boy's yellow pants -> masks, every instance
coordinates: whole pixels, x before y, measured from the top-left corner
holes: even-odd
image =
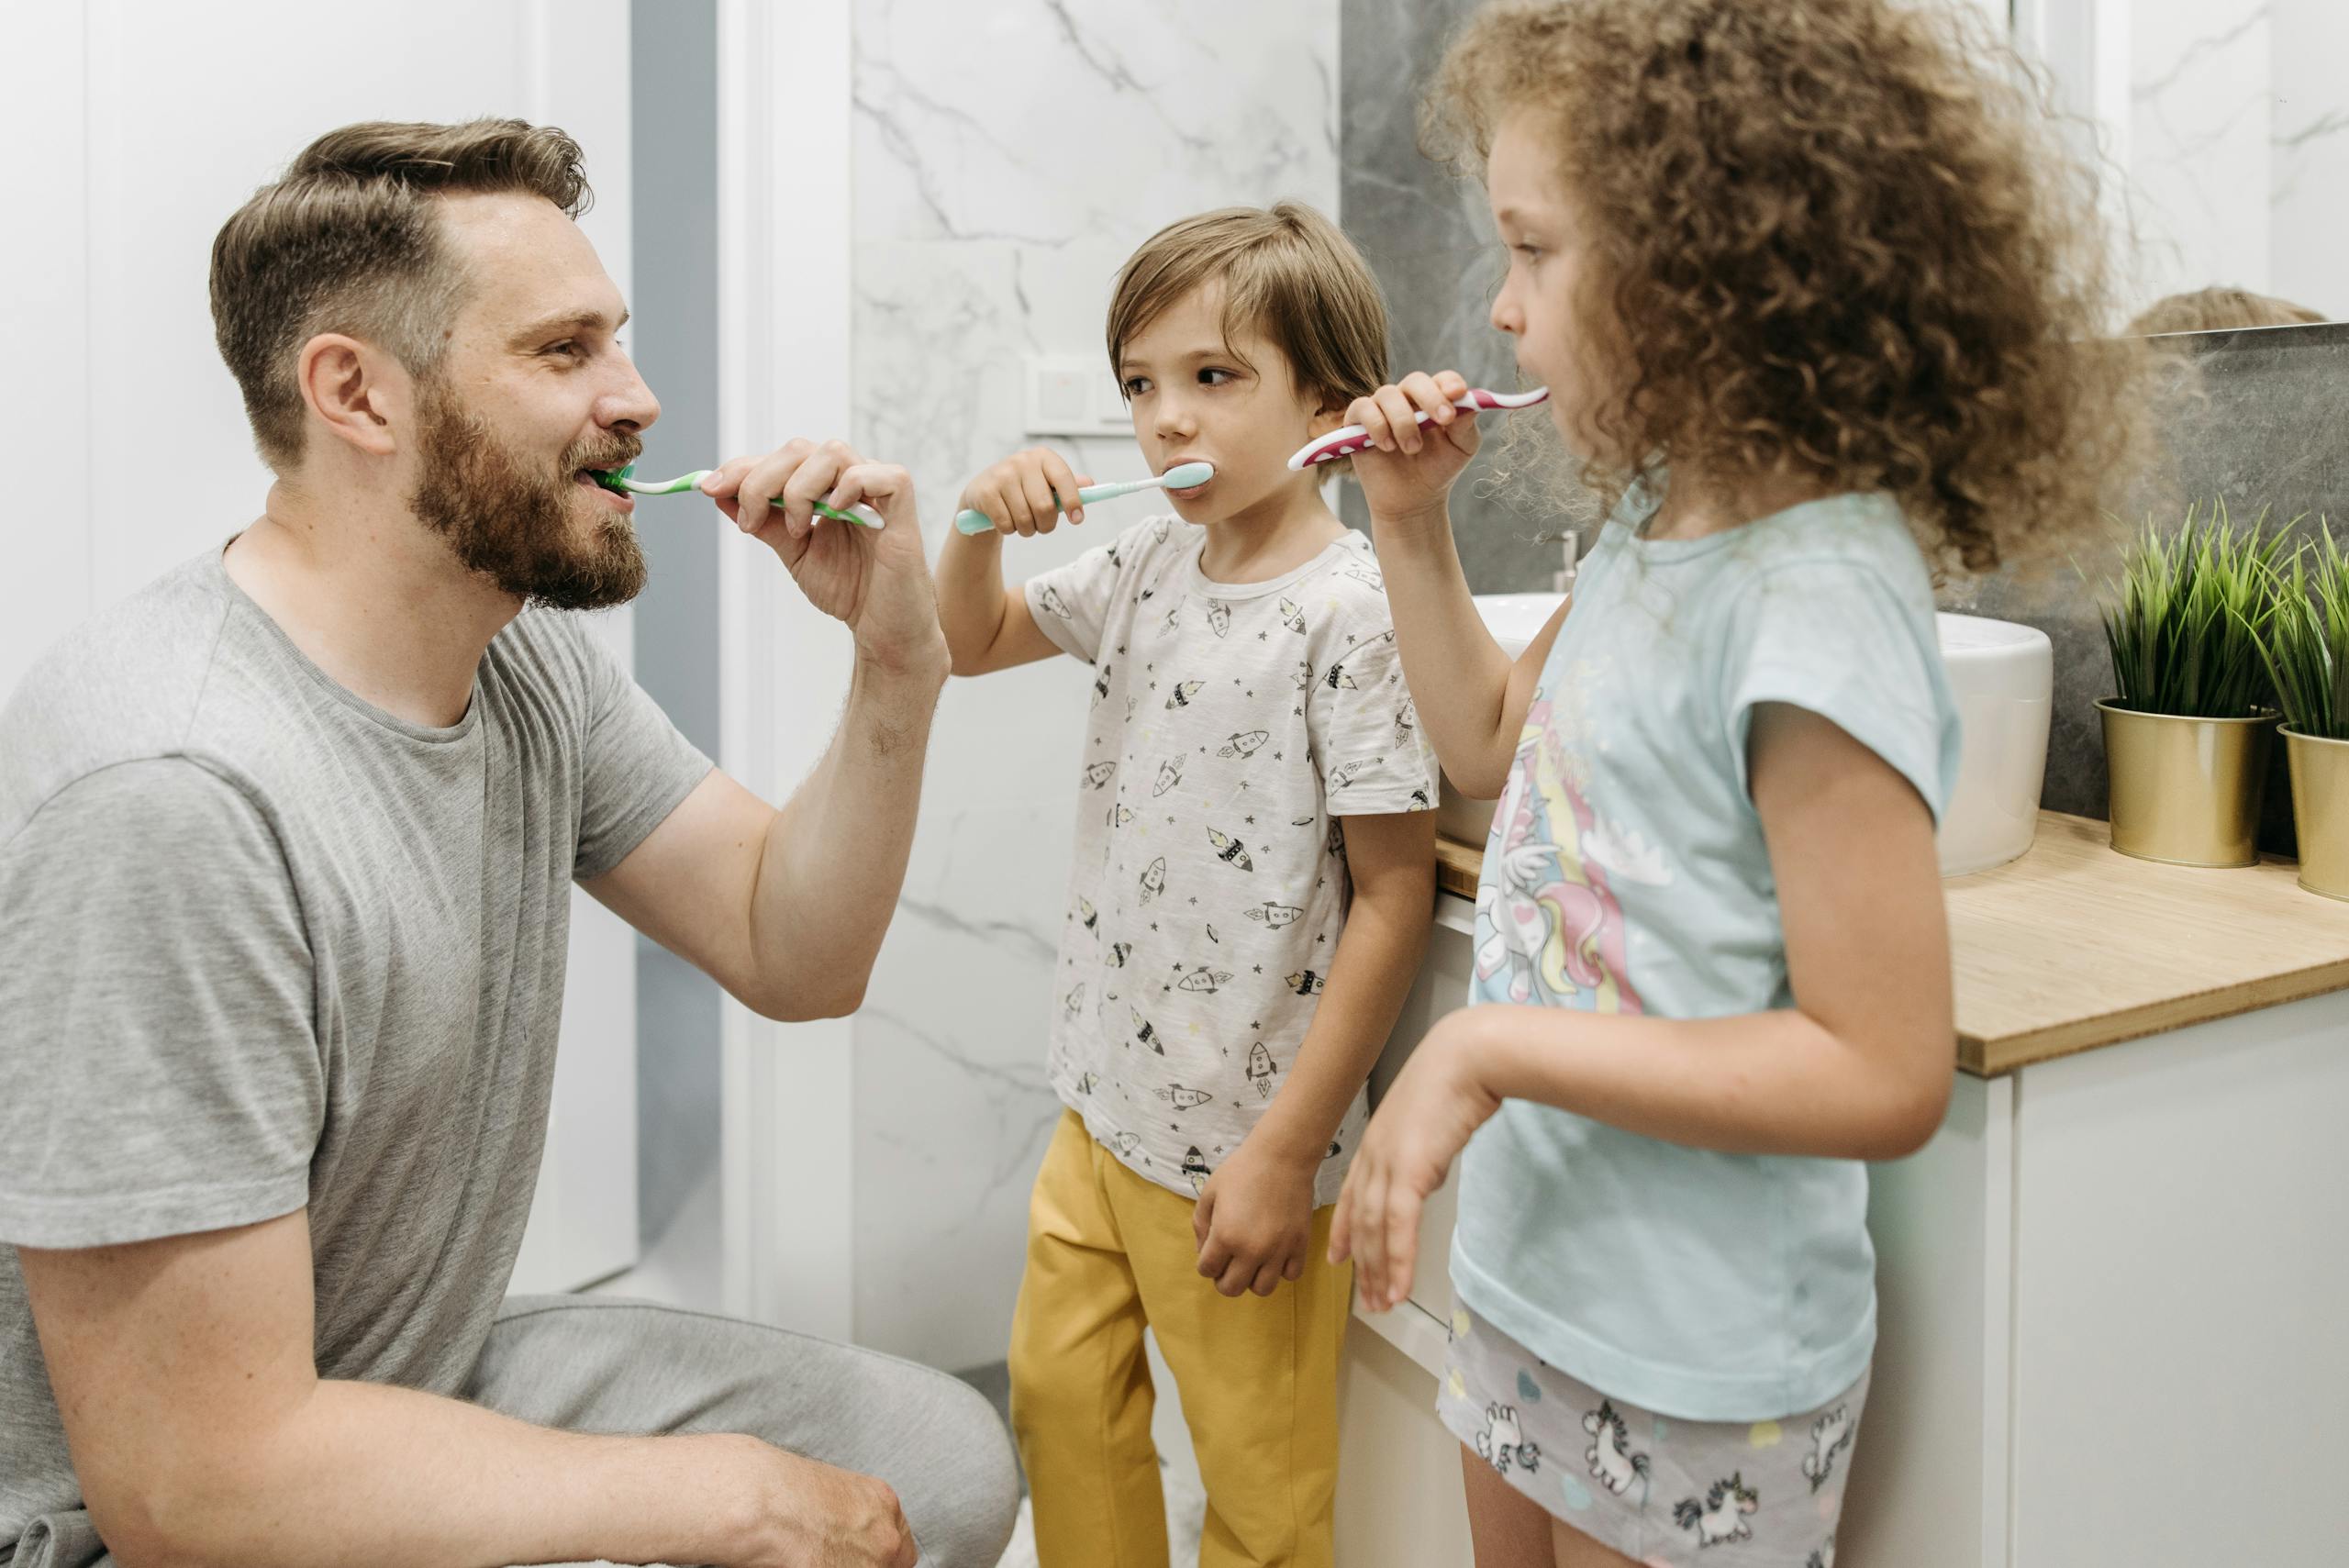
[[[1310,1254],[1300,1280],[1282,1283],[1270,1296],[1223,1297],[1198,1272],[1193,1202],[1137,1176],[1090,1138],[1074,1113],[1063,1113],[1033,1189],[1026,1267],[1009,1350],[1012,1423],[1034,1501],[1035,1531],[1041,1568],[1168,1568],[1169,1546],[1151,1421],[1155,1399],[1142,1342],[1147,1324],[1175,1379],[1208,1496],[1200,1568],[1264,1565],[1324,1568],[1332,1563],[1333,1499],[1337,1475],[1336,1378],[1350,1305],[1352,1268],[1326,1262],[1331,1207],[1315,1213]]]

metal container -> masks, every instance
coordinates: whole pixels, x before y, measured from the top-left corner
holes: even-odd
[[[2206,718],[2142,713],[2120,708],[2109,698],[2099,703],[2110,775],[2110,812],[2112,849],[2137,858],[2175,864],[2217,867],[2247,866],[2256,862],[2255,837],[2268,749],[2277,720],[2273,712],[2248,718]]]
[[[2292,801],[2300,854],[2299,880],[2302,888],[2333,898],[2349,900],[2349,740],[2322,739],[2287,728],[2283,730],[2287,742]]]

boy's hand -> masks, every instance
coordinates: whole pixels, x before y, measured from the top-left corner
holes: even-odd
[[[1352,457],[1353,473],[1361,484],[1375,524],[1427,522],[1442,516],[1450,488],[1480,446],[1476,417],[1453,406],[1453,400],[1467,393],[1467,382],[1454,370],[1436,373],[1415,373],[1349,405],[1345,422],[1364,426],[1370,446]],[[1414,417],[1421,409],[1431,414],[1430,422],[1422,427]]]
[[[1041,447],[1023,450],[985,470],[967,485],[961,500],[961,509],[980,511],[990,518],[999,534],[1016,533],[1025,538],[1054,530],[1063,508],[1056,498],[1066,503],[1067,518],[1073,525],[1083,522],[1083,507],[1075,499],[1078,490],[1093,483],[1089,476],[1075,473],[1057,452]]]
[[[1194,1229],[1199,1247],[1198,1273],[1230,1298],[1252,1289],[1260,1296],[1269,1296],[1283,1279],[1294,1281],[1301,1275],[1310,1244],[1315,1176],[1319,1162],[1275,1150],[1252,1136],[1210,1176],[1195,1208]]]
[[[1330,1261],[1356,1260],[1359,1300],[1370,1311],[1390,1310],[1408,1296],[1414,1276],[1421,1211],[1475,1129],[1497,1111],[1500,1102],[1475,1076],[1473,1035],[1480,1020],[1475,1008],[1448,1014],[1424,1038],[1377,1106],[1360,1142],[1332,1217]]]

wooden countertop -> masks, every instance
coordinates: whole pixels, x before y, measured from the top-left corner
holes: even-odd
[[[2104,822],[2043,812],[2033,848],[2009,865],[1945,883],[1954,954],[1959,1067],[1980,1077],[1997,1076],[2039,1062],[2349,987],[2349,904],[2300,890],[2292,863],[2270,860],[2247,869],[2199,870],[2141,862],[2111,851]],[[1482,850],[1440,839],[1439,887],[1474,900],[1481,870]]]

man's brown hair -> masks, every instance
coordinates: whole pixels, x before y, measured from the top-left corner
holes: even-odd
[[[2324,323],[2329,319],[2320,312],[2283,299],[2234,287],[2218,286],[2170,295],[2155,302],[2130,322],[2124,332],[2130,337]]]
[[[311,143],[276,182],[261,189],[224,224],[214,242],[209,287],[217,346],[240,388],[261,456],[280,471],[299,462],[303,442],[303,401],[295,380],[300,346],[323,332],[343,333],[381,345],[420,380],[432,374],[446,346],[446,326],[464,297],[466,279],[444,243],[431,198],[451,194],[512,192],[537,195],[575,218],[591,202],[577,143],[561,130],[513,119],[483,118],[458,124],[365,122],[329,132]]]
[[[1114,374],[1129,341],[1170,306],[1203,284],[1220,282],[1224,335],[1241,325],[1260,332],[1286,356],[1297,388],[1329,405],[1341,406],[1377,388],[1386,378],[1388,317],[1377,284],[1359,251],[1335,224],[1308,206],[1284,201],[1267,209],[1234,206],[1176,221],[1156,233],[1134,253],[1119,273],[1108,320],[1107,345]]]

